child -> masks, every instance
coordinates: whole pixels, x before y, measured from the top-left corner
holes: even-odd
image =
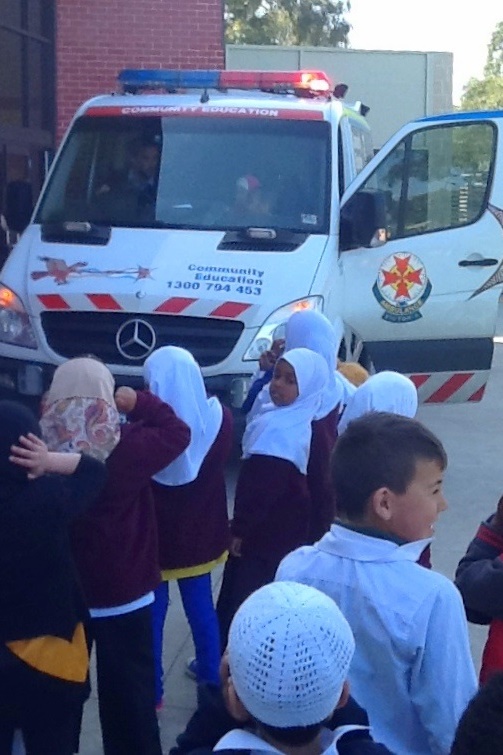
[[[370,411],[384,411],[412,418],[416,415],[418,404],[417,390],[413,382],[407,377],[399,373],[391,371],[383,371],[372,376],[358,387],[356,391],[349,400],[339,424],[339,433],[343,432],[351,421]]]
[[[447,460],[443,446],[431,432],[415,420],[382,412],[371,412],[350,423],[336,444],[331,465],[340,519],[316,546],[301,548],[287,556],[279,566],[276,579],[299,581],[319,588],[335,600],[350,624],[356,641],[356,651],[349,677],[356,699],[367,709],[375,734],[397,755],[448,754],[458,720],[477,687],[461,598],[453,584],[443,576],[418,566],[416,560],[432,536],[438,514],[447,507],[442,492],[442,479]]]
[[[156,673],[156,692],[158,704],[162,699],[162,651],[163,629],[168,606],[168,580],[177,579],[185,612],[189,621],[197,655],[191,665],[199,682],[219,683],[220,646],[219,628],[212,597],[211,572],[216,565],[225,561],[229,544],[229,535],[225,478],[225,465],[232,449],[233,433],[231,411],[222,406],[216,397],[208,398],[199,366],[188,351],[174,346],[158,348],[144,364],[144,378],[151,392],[170,405],[191,430],[191,442],[187,449],[170,465],[154,476],[153,487],[159,538],[159,558],[163,582],[157,589],[153,608]]]
[[[312,310],[302,310],[291,315],[285,326],[285,349],[307,348],[322,356],[328,368],[328,378],[321,400],[321,404],[312,424],[312,435],[307,473],[307,483],[311,500],[308,535],[307,542],[313,542],[319,539],[329,528],[335,516],[335,500],[329,484],[329,458],[337,436],[337,427],[340,413],[343,407],[345,391],[344,384],[336,370],[336,356],[339,349],[343,333],[342,321],[338,320],[334,325],[320,312]],[[260,409],[261,404],[269,400],[269,386],[265,386],[250,409],[249,422]],[[267,352],[271,365],[275,364],[279,341],[275,341],[271,352]],[[256,383],[250,388],[250,396],[254,395],[256,388]],[[263,382],[268,374],[272,375],[272,369],[262,378]]]
[[[503,755],[503,673],[496,673],[478,692],[468,705],[459,723],[450,755]]]
[[[361,365],[357,362],[344,362],[338,359],[337,366],[337,372],[342,378],[345,384],[349,381],[350,387],[348,397],[354,394],[355,390],[363,384],[369,377],[368,371]]]
[[[105,754],[160,755],[161,751],[155,705],[153,648],[151,607],[159,580],[156,521],[149,479],[179,456],[189,444],[190,430],[168,406],[151,394],[124,387],[118,389],[115,395],[113,377],[105,365],[93,358],[77,358],[64,363],[55,372],[41,422],[43,432],[50,448],[56,450],[86,449],[88,453],[106,460],[108,479],[97,505],[75,523],[73,530],[73,548],[91,617],[90,634],[96,645],[99,708]],[[126,414],[130,422],[119,426],[119,412]]]
[[[248,423],[243,438],[243,461],[236,486],[234,517],[231,526],[231,556],[225,567],[222,586],[217,606],[222,642],[224,648],[230,622],[238,606],[254,590],[272,580],[280,560],[291,550],[306,541],[308,534],[308,521],[310,502],[306,476],[311,438],[311,422],[318,413],[327,378],[327,367],[322,357],[307,349],[294,349],[284,354],[276,363],[269,393],[270,401],[263,404],[260,412]]]
[[[105,481],[104,465],[89,457],[74,453],[67,454],[49,453],[40,436],[40,429],[32,413],[22,405],[8,401],[0,401],[0,753],[11,753],[14,729],[22,729],[27,755],[70,755],[76,749],[76,735],[84,701],[89,691],[87,682],[89,661],[83,626],[88,614],[75,575],[68,530],[70,520],[86,509],[98,495]]]
[[[285,339],[274,339],[270,349],[261,353],[258,361],[259,366],[245,399],[241,407],[241,411],[244,415],[248,415],[251,411],[259,394],[264,387],[268,385],[272,378],[275,364],[278,358],[280,358],[285,349]],[[257,407],[261,404],[259,400]]]
[[[329,479],[329,458],[336,440],[339,417],[343,404],[344,388],[336,370],[336,360],[343,334],[342,322],[338,319],[334,326],[322,313],[312,310],[305,310],[293,314],[286,323],[285,334],[285,341],[287,349],[302,347],[310,349],[324,358],[328,369],[328,378],[319,410],[312,424],[312,436],[307,473],[307,482],[311,500],[308,537],[307,542],[312,543],[321,538],[329,529],[335,517],[336,507]]]
[[[227,690],[229,678],[228,654],[224,653],[221,665],[221,685],[202,684],[198,685],[197,708],[189,720],[185,729],[176,739],[176,744],[170,751],[170,755],[208,755],[223,736],[237,727],[248,728],[251,722],[248,718],[236,720],[226,708],[222,689]],[[340,755],[371,755],[376,752],[382,755],[390,752],[385,746],[374,743],[369,732],[369,720],[366,713],[350,695],[347,701],[342,707],[337,707],[326,724],[328,729],[333,730],[344,728],[347,734],[339,740],[337,747]]]
[[[286,753],[307,753],[319,755],[324,752],[351,754],[388,753],[387,749],[373,742],[366,725],[344,725],[331,730],[329,722],[337,708],[343,709],[348,699],[347,676],[354,650],[354,641],[349,625],[334,602],[317,590],[296,583],[285,582],[266,585],[247,598],[235,615],[230,630],[227,656],[228,674],[223,683],[223,693],[228,710],[236,720],[247,722],[247,730],[240,728],[227,732],[215,747],[214,751]]]
[[[466,554],[459,563],[456,573],[455,582],[461,593],[469,621],[479,624],[490,624],[489,634],[483,653],[480,675],[480,683],[484,684],[495,671],[503,671],[503,496],[499,501],[496,513],[480,526],[474,539],[470,544]]]

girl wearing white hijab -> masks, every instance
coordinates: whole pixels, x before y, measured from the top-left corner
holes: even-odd
[[[417,390],[414,384],[408,377],[392,371],[383,371],[372,376],[359,387],[350,399],[339,424],[339,432],[342,433],[351,421],[370,411],[384,411],[411,418],[415,417],[418,405],[418,399]]]
[[[319,355],[305,348],[297,348],[284,353],[276,363],[268,394],[270,398],[247,425],[243,438],[243,461],[238,478],[235,497],[234,518],[231,524],[231,556],[226,564],[222,587],[217,606],[222,642],[224,648],[230,623],[238,606],[252,591],[272,580],[279,562],[288,552],[307,542],[310,499],[306,477],[312,433],[312,421],[319,413],[328,379],[328,371],[325,360]]]
[[[343,324],[339,317],[333,325],[322,313],[312,310],[308,310],[294,313],[286,323],[286,349],[301,347],[309,348],[322,356],[328,368],[328,380],[323,395],[319,411],[312,424],[312,437],[307,474],[307,482],[311,498],[311,507],[309,521],[308,543],[312,543],[320,539],[329,529],[335,517],[335,501],[329,480],[329,462],[331,453],[337,437],[337,430],[340,413],[345,402],[346,390],[341,376],[337,371],[337,356],[343,335]]]
[[[301,347],[309,349],[322,356],[327,364],[328,372],[327,384],[323,392],[320,408],[316,420],[326,417],[339,407],[343,399],[344,391],[337,370],[337,358],[344,332],[343,323],[338,317],[333,325],[327,317],[320,312],[313,310],[304,310],[292,314],[286,323],[285,334],[285,349],[289,350]]]
[[[186,450],[172,463],[152,478],[159,539],[159,560],[163,582],[154,595],[154,646],[156,666],[156,698],[158,706],[162,705],[163,689],[162,647],[164,626],[168,605],[168,580],[177,579],[185,612],[193,635],[196,656],[187,668],[199,681],[219,685],[220,643],[218,623],[212,599],[211,570],[226,559],[229,540],[225,478],[225,465],[231,452],[233,436],[231,411],[222,406],[216,397],[208,398],[199,366],[190,353],[182,348],[167,346],[155,351],[144,363],[144,378],[151,392],[170,405],[191,430],[191,441]]]

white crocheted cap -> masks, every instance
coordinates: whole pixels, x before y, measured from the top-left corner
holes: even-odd
[[[237,612],[231,624],[228,645],[229,669],[236,693],[249,713],[259,722],[280,728],[307,726],[323,722],[334,710],[340,698],[354,651],[354,639],[348,623],[333,600],[314,588],[292,582],[275,582],[259,589],[246,599]]]

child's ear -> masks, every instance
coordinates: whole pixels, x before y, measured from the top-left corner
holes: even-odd
[[[342,691],[336,709],[343,708],[347,703],[349,699],[350,693],[350,689],[349,682],[346,680],[343,685]]]
[[[229,677],[227,683],[227,708],[232,717],[237,721],[241,723],[245,723],[250,720],[250,715],[238,696],[233,684],[231,676]]]
[[[392,505],[394,496],[392,491],[386,487],[381,487],[372,493],[370,501],[370,507],[373,515],[377,517],[380,521],[387,522],[391,519],[393,511],[392,510],[393,506]]]

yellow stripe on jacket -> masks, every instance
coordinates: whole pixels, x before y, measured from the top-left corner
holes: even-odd
[[[66,681],[83,683],[86,679],[89,667],[89,657],[83,624],[79,623],[76,628],[71,641],[52,636],[43,636],[27,640],[19,640],[5,643],[9,650],[18,658],[36,670]]]

